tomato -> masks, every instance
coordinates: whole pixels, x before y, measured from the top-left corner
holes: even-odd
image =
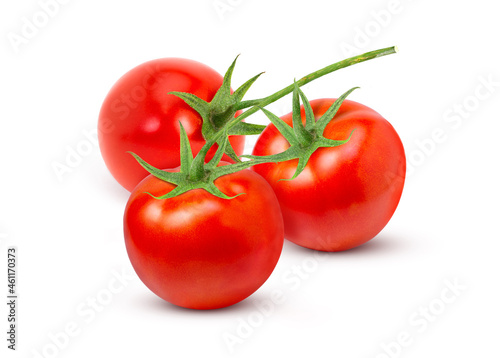
[[[151,197],[146,192],[158,197],[171,191],[175,186],[152,176],[147,177],[132,192],[124,213],[124,231],[126,247],[131,262],[138,276],[151,291],[165,300],[179,306],[196,309],[214,309],[228,306],[243,300],[259,288],[271,274],[281,254],[284,239],[283,222],[278,201],[272,189],[264,179],[248,168],[236,173],[222,176],[213,182],[224,193],[231,196],[245,193],[232,199],[219,198],[202,189],[194,189],[172,198],[160,200]]]
[[[327,125],[323,134],[325,138],[336,140],[346,140],[354,129],[352,136],[348,142],[337,147],[317,149],[312,155],[304,171],[293,180],[278,180],[292,178],[298,163],[296,159],[274,164],[258,164],[253,169],[265,178],[273,188],[280,203],[285,225],[285,238],[301,246],[322,251],[340,251],[350,249],[360,245],[375,237],[387,224],[395,211],[401,196],[405,178],[406,162],[404,150],[401,140],[392,125],[379,114],[368,107],[353,101],[345,100],[331,122]],[[272,123],[264,131],[257,141],[252,154],[261,156],[279,153],[289,148],[289,144]],[[310,101],[316,120],[328,109],[335,99],[322,99]],[[292,127],[292,113],[281,118]],[[303,122],[305,120],[304,110],[301,106]]]
[[[104,101],[99,116],[99,143],[103,159],[114,178],[125,188],[130,191],[148,174],[127,151],[132,151],[157,168],[165,169],[179,167],[179,122],[181,122],[186,130],[195,156],[205,142],[201,132],[202,120],[199,114],[177,96],[167,93],[171,91],[176,91],[192,93],[206,101],[210,101],[222,84],[223,76],[204,64],[192,60],[177,58],[163,58],[144,63],[134,68],[119,79],[111,89]],[[231,136],[230,141],[236,154],[241,155],[244,147],[244,136]],[[212,157],[216,149],[216,144],[208,154],[207,159]],[[225,154],[224,160],[231,161]]]

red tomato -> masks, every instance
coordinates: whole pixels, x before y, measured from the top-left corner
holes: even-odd
[[[202,120],[199,114],[181,99],[167,93],[171,91],[189,92],[206,101],[210,101],[222,84],[223,77],[208,66],[191,60],[176,58],[165,58],[147,62],[136,67],[121,77],[111,89],[102,106],[99,116],[99,144],[103,158],[110,172],[121,185],[130,191],[148,174],[127,151],[131,151],[137,154],[147,162],[158,168],[174,168],[180,165],[179,158],[179,120],[183,125],[188,135],[188,137],[195,156],[205,143],[201,130]],[[244,136],[231,136],[230,141],[237,155],[242,155],[244,144]],[[213,147],[207,158],[212,158],[217,146]],[[229,157],[224,156],[224,160],[231,161]]]
[[[350,249],[360,245],[375,237],[385,226],[393,215],[401,196],[404,183],[406,164],[404,149],[399,136],[389,122],[372,109],[353,101],[345,100],[341,106],[335,117],[327,126],[323,134],[327,139],[340,140],[347,139],[352,131],[355,130],[350,140],[341,146],[330,148],[321,148],[314,152],[303,172],[292,181],[279,181],[279,179],[292,178],[299,160],[292,160],[275,164],[262,164],[254,166],[254,170],[265,178],[273,188],[280,203],[285,225],[285,237],[296,244],[309,248],[324,251],[340,251]],[[271,124],[263,132],[256,143],[253,154],[261,156],[279,153],[287,149],[289,145],[285,138],[278,132],[275,126]],[[316,120],[328,109],[335,99],[322,99],[310,101]],[[288,114],[281,118],[292,126],[292,115]],[[302,106],[302,117],[305,121],[304,111]]]
[[[247,169],[236,173],[223,176],[215,180],[215,184],[221,191],[230,196],[246,193],[233,199],[220,199],[202,189],[191,190],[177,197],[161,200],[153,198],[145,192],[160,196],[170,192],[175,186],[151,176],[143,180],[132,192],[124,213],[124,229],[126,248],[132,264],[139,277],[150,290],[165,300],[179,306],[196,309],[213,309],[232,305],[246,298],[259,288],[271,274],[281,254],[284,239],[283,222],[278,202],[272,189],[262,177]]]

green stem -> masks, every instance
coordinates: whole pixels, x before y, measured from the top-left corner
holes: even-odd
[[[335,71],[356,64],[380,57],[396,53],[398,49],[394,46],[369,52],[343,60],[306,75],[295,83],[300,87],[318,78]],[[267,97],[257,100],[247,101],[241,102],[239,108],[247,108],[253,105],[253,107],[247,110],[237,117],[231,120],[228,124],[228,129],[235,125],[236,123],[253,114],[259,110],[259,108],[264,107],[270,104],[292,92],[295,85],[292,84]]]

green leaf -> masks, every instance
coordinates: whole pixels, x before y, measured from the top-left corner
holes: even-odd
[[[291,127],[285,122],[280,118],[271,112],[266,109],[262,108],[260,108],[268,118],[275,126],[278,130],[285,138],[290,144],[291,145],[298,144],[298,141],[294,132],[293,128]]]
[[[223,82],[221,86],[215,95],[211,102],[213,109],[214,107],[219,108],[220,104],[227,101],[231,94],[231,85],[232,75],[239,55],[238,54],[226,72],[224,76]]]
[[[308,146],[312,141],[312,136],[304,127],[301,116],[301,109],[299,97],[298,86],[296,82],[294,82],[293,98],[292,107],[293,109],[292,114],[293,126],[293,130],[298,141],[302,146]]]
[[[324,130],[328,124],[334,117],[343,102],[347,97],[348,95],[354,91],[354,90],[360,88],[358,87],[353,87],[338,98],[323,115],[316,123],[316,127],[319,134],[323,134]]]
[[[323,137],[318,139],[318,143],[320,146],[321,147],[334,147],[342,145],[348,142],[351,138],[355,130],[353,130],[350,134],[348,138],[345,140],[333,140],[326,138]]]
[[[235,103],[240,103],[246,93],[253,84],[264,72],[262,72],[247,81],[242,85],[234,92],[232,96],[234,97],[235,101]]]
[[[228,144],[228,140],[227,135],[225,135],[220,144],[214,156],[205,166],[205,167],[207,171],[211,171],[215,168],[216,168],[219,163],[221,160],[226,150],[227,144]]]
[[[202,188],[206,190],[206,191],[215,196],[223,199],[227,199],[228,200],[233,199],[241,195],[243,195],[246,193],[241,193],[231,197],[222,192],[219,188],[217,188],[215,184],[212,182]]]
[[[176,96],[182,99],[192,108],[199,113],[204,120],[208,117],[210,108],[210,104],[195,95],[190,93],[173,91],[168,93]]]
[[[314,128],[315,121],[315,117],[309,101],[302,90],[298,87],[296,82],[295,81],[295,85],[300,96],[301,97],[305,112],[306,120],[305,130],[310,131]]]
[[[139,163],[143,168],[151,174],[160,179],[173,184],[177,184],[182,178],[182,174],[177,172],[167,172],[163,170],[158,169],[151,165],[146,162],[135,153],[129,151],[128,153],[132,155]]]
[[[158,200],[162,200],[178,196],[190,190],[192,190],[192,188],[186,187],[177,186],[177,187],[173,189],[173,190],[166,194],[161,196],[155,196],[148,192],[145,193],[147,194],[154,198]]]
[[[299,158],[303,151],[298,144],[288,148],[288,149],[283,152],[271,155],[265,156],[245,155],[240,156],[244,158],[252,159],[253,165],[265,163],[277,163]]]
[[[225,152],[234,162],[238,162],[242,161],[240,159],[234,150],[234,149],[229,141],[228,142],[227,133],[226,136],[227,144],[225,148]]]
[[[205,169],[204,167],[205,163],[205,159],[209,150],[216,143],[213,141],[207,141],[203,146],[195,157],[191,166],[191,169],[189,173],[189,179],[196,181],[200,180],[205,174]],[[219,139],[222,134],[220,131]]]
[[[294,174],[291,178],[284,178],[278,180],[280,181],[289,181],[294,179],[299,175],[300,175],[305,168],[307,164],[310,157],[314,151],[312,152],[311,152],[303,153],[305,154],[301,157],[299,157],[298,165]]]
[[[193,160],[193,156],[190,144],[185,130],[181,122],[179,120],[180,130],[180,162],[181,166],[180,171],[185,174],[189,173]]]
[[[265,125],[261,125],[244,122],[240,122],[237,124],[229,129],[228,135],[257,135],[261,133],[266,127]]]

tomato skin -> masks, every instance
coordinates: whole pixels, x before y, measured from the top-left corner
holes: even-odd
[[[158,168],[174,168],[180,165],[179,153],[180,141],[179,136],[179,120],[186,130],[195,156],[205,143],[201,132],[202,120],[199,114],[181,99],[167,92],[173,91],[188,92],[196,95],[205,101],[210,101],[222,84],[223,78],[218,72],[203,64],[192,60],[177,58],[161,58],[144,63],[134,68],[121,77],[110,90],[101,107],[98,124],[98,137],[102,156],[110,172],[123,187],[130,191],[148,174],[127,151],[131,151],[137,154],[147,162]],[[244,136],[231,136],[230,141],[236,153],[241,156],[244,146]],[[216,145],[206,158],[211,158],[215,152]],[[224,160],[231,161],[229,157],[224,156]]]
[[[353,101],[345,100],[334,118],[327,126],[323,134],[327,139],[340,140],[347,139],[352,131],[355,130],[349,142],[338,147],[318,149],[311,157],[304,171],[292,181],[279,181],[279,179],[292,178],[299,160],[292,160],[275,164],[259,164],[252,168],[267,180],[273,188],[279,200],[285,225],[285,238],[301,246],[322,251],[343,251],[359,246],[376,236],[387,224],[395,211],[400,199],[404,185],[406,162],[403,145],[392,125],[376,112],[368,107]],[[289,147],[288,143],[272,124],[266,128],[257,141],[253,151],[253,155],[269,155],[282,152]],[[310,102],[317,120],[328,109],[335,99],[318,99]],[[281,118],[292,126],[292,117],[291,113]],[[305,122],[305,116],[302,106],[302,117]]]
[[[132,264],[139,277],[150,290],[163,299],[178,306],[196,309],[216,309],[234,304],[248,297],[264,283],[273,271],[281,254],[284,240],[283,223],[278,201],[272,189],[262,177],[250,170],[245,170],[216,179],[215,184],[223,192],[230,196],[245,193],[231,200],[218,198],[201,189],[192,190],[176,197],[164,200],[155,199],[143,192],[148,192],[156,196],[164,195],[175,187],[149,175],[132,192],[124,213],[124,229],[126,248]]]

